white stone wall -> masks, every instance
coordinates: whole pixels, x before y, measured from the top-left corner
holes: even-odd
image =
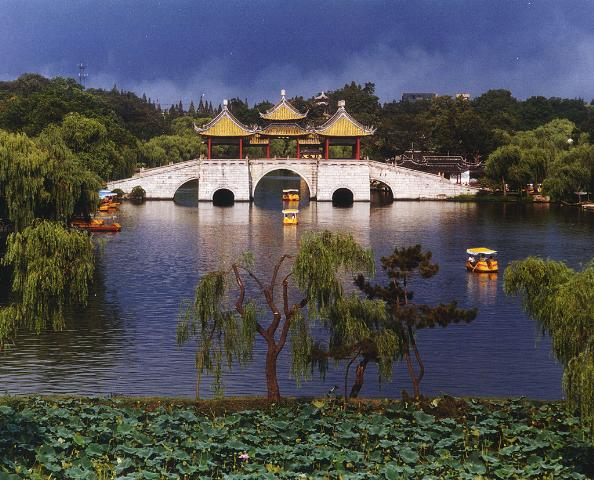
[[[440,176],[374,161],[350,160],[314,160],[278,159],[260,160],[193,160],[172,165],[145,170],[128,179],[109,182],[108,189],[120,188],[127,193],[135,186],[139,185],[144,188],[149,199],[173,199],[175,193],[180,186],[191,180],[199,179],[199,201],[211,201],[215,192],[220,189],[227,189],[233,192],[236,201],[251,201],[256,187],[263,176],[272,171],[280,169],[288,169],[300,175],[308,185],[311,198],[320,201],[331,201],[333,193],[340,188],[347,188],[353,193],[354,201],[370,201],[370,180],[377,180],[387,184],[392,190],[395,199],[442,199],[464,194],[476,194],[478,189],[465,185],[453,184]]]
[[[188,181],[198,179],[199,175],[198,161],[192,160],[171,165],[144,170],[128,179],[119,180],[108,182],[107,188],[111,190],[118,188],[128,193],[136,186],[140,186],[145,190],[147,199],[173,199],[175,193],[179,187]]]
[[[247,160],[200,160],[200,165],[199,190],[198,197],[199,201],[212,201],[214,193],[218,190],[223,189],[227,189],[233,192],[235,201],[250,201],[250,190],[248,164]]]
[[[345,188],[353,192],[353,201],[370,201],[369,167],[368,162],[360,160],[320,160],[318,171],[318,201],[332,201],[332,197],[335,191],[341,188]]]
[[[377,180],[383,182],[391,188],[394,199],[442,199],[449,198],[464,194],[474,194],[478,193],[478,189],[467,185],[453,184],[448,180],[438,175],[427,173],[374,161],[369,161],[369,172],[370,180]]]

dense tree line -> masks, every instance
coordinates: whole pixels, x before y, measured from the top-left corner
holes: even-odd
[[[505,134],[534,130],[556,119],[566,119],[574,123],[573,131],[568,135],[576,141],[585,133],[581,144],[594,137],[594,106],[580,99],[547,98],[538,96],[518,101],[508,90],[491,90],[471,100],[441,96],[425,101],[400,101],[380,102],[373,83],[358,84],[354,82],[327,93],[327,106],[315,101],[316,92],[309,98],[295,97],[290,100],[302,111],[309,110],[308,124],[320,125],[336,110],[338,100],[345,100],[349,112],[363,124],[377,127],[376,135],[363,140],[362,154],[380,160],[393,157],[411,149],[486,158],[499,147],[509,143]],[[88,127],[92,126],[103,144],[95,173],[105,179],[129,176],[137,166],[155,166],[191,159],[204,152],[204,146],[193,130],[192,123],[203,124],[219,112],[221,105],[201,97],[196,105],[193,100],[186,106],[180,101],[165,108],[150,98],[119,90],[115,85],[111,90],[85,89],[71,79],[58,78],[48,79],[36,74],[26,74],[13,81],[0,82],[0,129],[36,136],[49,126],[62,124],[68,115],[75,113],[85,118]],[[250,106],[247,99],[234,98],[229,100],[229,107],[239,120],[249,125],[260,123],[260,114],[274,104],[267,100]],[[286,141],[273,145],[273,154],[281,155],[294,150]],[[66,123],[77,123],[82,117],[75,117]]]

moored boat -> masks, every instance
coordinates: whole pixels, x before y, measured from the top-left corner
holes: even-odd
[[[70,223],[72,227],[94,232],[119,232],[121,229],[121,225],[118,223],[106,223],[102,220],[98,219],[91,219],[90,221],[78,220],[74,220]]]

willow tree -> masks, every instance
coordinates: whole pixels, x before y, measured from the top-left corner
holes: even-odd
[[[8,237],[6,253],[1,263],[12,268],[11,303],[5,307],[0,307],[0,350],[12,338],[18,330],[26,330],[38,333],[44,329],[61,330],[65,323],[65,310],[70,305],[85,304],[88,296],[88,288],[94,270],[93,248],[89,235],[82,232],[69,230],[56,223],[41,219],[21,231],[12,234]]]
[[[476,309],[467,310],[458,308],[455,301],[434,306],[414,302],[414,293],[410,288],[416,277],[427,280],[438,273],[438,265],[432,262],[432,252],[423,252],[420,244],[412,247],[395,248],[392,254],[381,258],[381,265],[388,279],[384,285],[371,283],[361,274],[356,277],[355,284],[367,298],[363,300],[355,298],[335,305],[330,311],[328,316],[331,333],[328,356],[341,359],[350,357],[345,376],[345,390],[349,366],[358,359],[354,381],[349,397],[357,397],[363,385],[365,371],[370,362],[378,363],[380,379],[391,377],[392,362],[403,358],[412,383],[415,398],[420,396],[420,383],[424,375],[425,369],[415,335],[419,330],[438,326],[445,327],[454,323],[473,321],[476,315]],[[373,300],[382,304],[384,312],[377,311],[377,303],[369,304]]]
[[[207,273],[197,285],[193,302],[182,314],[177,329],[177,340],[180,345],[196,338],[197,396],[202,373],[206,372],[214,375],[216,387],[220,387],[223,362],[231,369],[234,360],[241,365],[252,360],[252,349],[257,338],[266,345],[265,372],[268,400],[279,401],[280,395],[277,373],[277,360],[290,338],[294,376],[301,377],[308,375],[312,341],[309,323],[323,311],[343,297],[343,285],[341,279],[344,275],[362,271],[371,274],[374,268],[372,252],[360,246],[350,235],[325,231],[320,233],[308,233],[302,236],[297,256],[281,255],[276,262],[267,281],[256,271],[252,255],[246,255],[226,268]]]
[[[67,147],[54,128],[49,128],[36,139],[31,139],[23,134],[13,134],[0,131],[0,217],[9,219],[14,225],[16,230],[20,230],[31,224],[37,218],[44,218],[65,223],[75,213],[88,213],[95,210],[98,203],[98,191],[100,187],[100,182],[97,176],[82,166],[79,160]]]
[[[543,334],[551,336],[553,354],[564,367],[563,384],[569,408],[578,412],[584,424],[592,430],[592,437],[594,441],[594,261],[590,262],[582,271],[575,271],[561,262],[530,257],[524,260],[512,262],[506,269],[504,279],[504,289],[507,294],[521,296],[524,308],[529,315],[536,320]]]

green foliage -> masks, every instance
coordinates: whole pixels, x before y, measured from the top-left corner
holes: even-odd
[[[312,319],[341,299],[343,292],[341,275],[358,271],[373,272],[373,257],[371,252],[358,245],[350,235],[325,231],[320,233],[309,233],[302,237],[299,251],[289,272],[283,266],[289,256],[282,255],[273,269],[270,283],[262,281],[254,270],[254,260],[252,254],[245,254],[228,269],[207,273],[197,285],[193,305],[184,309],[177,326],[177,342],[182,345],[195,338],[197,343],[196,362],[199,386],[202,374],[206,372],[214,376],[214,386],[217,392],[221,391],[222,360],[227,359],[227,368],[231,368],[233,359],[242,365],[251,360],[253,345],[258,335],[265,342],[267,351],[265,368],[269,400],[279,401],[280,397],[276,369],[277,358],[290,338],[292,353],[292,372],[298,380],[307,378],[313,344],[310,329]],[[300,301],[293,303],[289,300],[289,280],[294,282],[301,297]],[[277,287],[282,287],[282,307],[278,307],[274,292]],[[257,295],[247,298],[252,291],[245,288],[248,278]],[[235,291],[238,297],[233,301],[230,297]]]
[[[146,193],[144,189],[140,186],[137,186],[133,187],[129,195],[130,199],[135,201],[138,202],[142,202],[144,201],[146,197]]]
[[[65,222],[75,213],[87,214],[95,210],[98,200],[97,192],[100,187],[99,179],[81,165],[79,160],[64,143],[54,127],[47,130],[34,141],[23,134],[12,134],[0,131],[0,217],[8,218],[19,230],[31,224],[35,218],[44,218]]]
[[[236,401],[235,410],[215,415],[203,415],[197,407],[210,407],[214,402],[186,405],[169,402],[122,399],[109,400],[87,399],[46,399],[33,397],[8,399],[0,407],[0,477],[34,480],[53,478],[191,479],[354,478],[473,480],[478,479],[566,479],[585,480],[592,475],[594,452],[583,439],[584,432],[575,418],[567,414],[558,403],[532,403],[520,400],[483,402],[442,397],[422,405],[384,401],[375,405],[363,403],[344,409],[334,402],[321,400],[295,402],[270,409],[252,409],[249,402]]]
[[[13,268],[12,291],[12,303],[7,307],[0,309],[0,345],[10,339],[18,329],[32,330],[37,333],[46,328],[61,330],[64,325],[64,311],[67,306],[74,304],[85,304],[88,294],[88,286],[94,270],[93,246],[87,233],[67,229],[51,221],[39,221],[19,232],[11,234],[8,239],[6,252],[1,264]]]
[[[152,138],[141,146],[141,150],[140,161],[148,167],[160,166],[198,158],[204,147],[200,138],[195,133],[192,135],[164,135]],[[177,121],[188,117],[182,117],[175,120]]]
[[[351,364],[355,359],[360,358],[355,382],[351,391],[351,396],[356,398],[362,386],[365,369],[369,362],[376,362],[379,367],[380,380],[390,380],[394,361],[404,358],[413,384],[414,394],[417,398],[420,394],[419,386],[424,374],[424,367],[416,342],[416,332],[421,329],[439,326],[446,327],[452,323],[469,322],[475,318],[477,310],[466,310],[457,308],[456,302],[434,306],[416,303],[412,303],[413,293],[410,289],[411,282],[418,276],[424,279],[432,278],[438,271],[438,266],[431,261],[432,257],[431,252],[423,252],[420,245],[406,248],[395,248],[391,255],[381,258],[382,268],[388,278],[388,283],[384,285],[373,285],[361,274],[356,277],[355,284],[367,296],[364,300],[354,295],[335,302],[326,311],[326,323],[330,330],[330,338],[327,355],[339,359],[351,358]],[[324,357],[318,351],[313,351],[312,362],[324,365],[319,359]],[[418,373],[413,370],[413,354],[417,364]]]
[[[338,300],[343,294],[343,287],[340,275],[349,272],[364,272],[370,274],[374,274],[374,265],[373,252],[369,249],[364,249],[348,234],[325,231],[320,233],[308,232],[301,237],[299,252],[295,259],[292,270],[293,277],[298,288],[309,301],[309,308],[322,309],[328,307]]]
[[[553,353],[564,367],[564,386],[569,408],[577,410],[585,425],[594,428],[594,262],[590,262],[582,271],[576,272],[560,262],[530,257],[522,261],[512,262],[505,271],[504,288],[507,294],[520,295],[525,309],[537,322],[543,332],[551,336]]]
[[[567,199],[576,191],[591,188],[593,183],[594,161],[594,147],[587,143],[586,138],[581,138],[578,145],[574,146],[575,125],[567,119],[556,119],[531,131],[519,132],[513,135],[503,134],[500,141],[504,144],[491,153],[486,163],[485,173],[491,180],[508,182],[513,189],[520,189],[529,183],[543,183],[545,192],[555,200]]]

